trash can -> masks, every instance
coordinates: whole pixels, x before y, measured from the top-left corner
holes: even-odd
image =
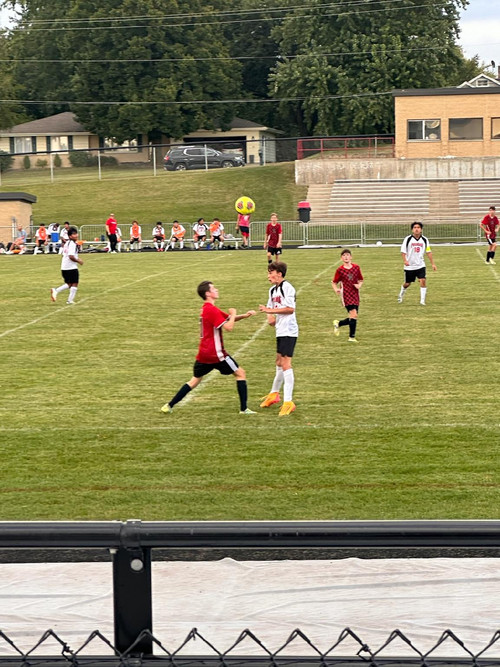
[[[310,205],[308,201],[302,201],[298,203],[298,208],[299,218],[300,222],[304,223],[308,223],[310,220],[310,215],[311,209]]]

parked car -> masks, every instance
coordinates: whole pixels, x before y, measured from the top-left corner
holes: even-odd
[[[196,169],[213,168],[219,167],[223,168],[240,167],[245,166],[244,158],[239,154],[228,152],[223,152],[210,148],[202,146],[180,146],[172,148],[168,151],[164,158],[164,168],[169,171],[176,170]]]

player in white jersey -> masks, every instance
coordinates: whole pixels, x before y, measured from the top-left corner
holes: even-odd
[[[422,235],[423,224],[420,222],[413,222],[411,226],[411,234],[404,239],[401,246],[401,253],[404,261],[405,281],[401,288],[398,299],[399,304],[403,301],[404,295],[411,283],[418,279],[420,284],[420,304],[425,306],[426,294],[427,289],[426,284],[426,277],[425,254],[428,255],[433,271],[437,270],[432,254],[428,239]]]
[[[67,241],[68,241],[70,224],[67,220],[62,227],[60,229],[60,242],[61,244],[59,250],[59,254],[62,254],[63,248]]]
[[[293,402],[294,376],[292,365],[292,359],[299,332],[295,311],[296,307],[296,290],[285,278],[288,266],[283,262],[273,262],[268,265],[268,279],[272,286],[269,291],[268,304],[259,306],[260,312],[266,313],[268,323],[276,329],[277,354],[276,359],[276,373],[270,393],[264,397],[260,407],[268,407],[280,401],[280,389],[284,384],[283,403],[278,416],[288,416],[297,408]]]
[[[83,261],[78,256],[79,249],[77,243],[78,237],[78,233],[77,229],[73,227],[69,227],[68,232],[68,240],[64,245],[62,252],[61,271],[64,282],[60,287],[51,289],[51,300],[55,302],[59,293],[69,288],[69,294],[67,304],[72,304],[76,295],[79,282],[79,276],[78,265],[83,265]]]
[[[153,229],[152,234],[155,248],[159,251],[164,251],[165,243],[165,232],[161,222],[158,222]]]
[[[208,227],[203,218],[199,218],[197,222],[192,226],[193,232],[194,246],[196,250],[203,247],[204,243],[205,243],[208,229]]]

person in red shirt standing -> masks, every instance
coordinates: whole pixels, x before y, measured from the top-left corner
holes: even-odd
[[[108,239],[110,246],[110,253],[117,253],[117,237],[116,233],[117,229],[117,222],[115,218],[112,212],[106,222],[106,231]]]
[[[352,262],[352,257],[349,249],[344,249],[341,253],[341,257],[343,265],[337,268],[334,278],[332,280],[332,286],[334,290],[339,296],[348,313],[348,317],[340,321],[335,319],[333,322],[335,336],[339,335],[341,326],[349,326],[349,335],[348,342],[352,342],[357,343],[356,334],[356,329],[360,300],[359,291],[363,283],[363,277],[360,267]]]
[[[495,206],[491,206],[488,213],[479,224],[485,233],[487,243],[489,244],[489,249],[487,252],[486,263],[495,265],[494,257],[497,243],[496,242],[496,237],[500,224],[498,217],[496,215],[496,210]]]
[[[282,226],[278,222],[278,217],[276,213],[271,213],[270,220],[266,228],[266,235],[264,243],[264,247],[267,251],[268,265],[273,261],[273,254],[279,261],[279,257],[282,253]]]
[[[245,370],[225,351],[223,340],[223,330],[232,331],[235,322],[248,318],[256,314],[255,310],[249,310],[246,314],[237,315],[235,308],[229,308],[227,314],[216,306],[215,302],[219,297],[218,289],[209,281],[204,281],[198,285],[197,292],[204,302],[200,315],[200,341],[198,353],[194,364],[193,377],[183,385],[174,397],[169,402],[162,406],[161,411],[165,413],[171,413],[174,406],[178,403],[193,389],[199,385],[203,377],[215,369],[223,375],[233,375],[236,379],[237,388],[240,402],[240,414],[257,414],[247,407],[247,387]]]

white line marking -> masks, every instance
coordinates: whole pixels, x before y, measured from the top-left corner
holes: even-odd
[[[175,267],[169,267],[168,270],[158,273],[149,275],[123,285],[106,290],[93,297],[87,297],[78,300],[78,302],[72,306],[67,305],[56,310],[53,310],[40,317],[11,329],[7,330],[0,334],[0,338],[4,338],[3,337],[37,323],[56,314],[84,303],[87,301],[95,299],[115,291],[124,289],[140,282],[166,274]],[[218,257],[211,257],[206,261],[212,261],[218,259]],[[228,253],[225,257],[230,256]],[[50,290],[47,287],[47,292]]]
[[[493,265],[489,264],[490,271],[492,272],[495,279],[499,282],[500,282],[500,276],[495,269]],[[478,248],[476,248],[476,251],[477,253],[481,258],[485,262],[484,257]]]
[[[244,352],[269,326],[266,320],[259,329],[252,335],[250,339],[243,344],[232,356],[236,358]],[[214,373],[207,376],[195,389],[190,392],[182,402],[182,406],[191,401],[194,396],[196,395],[214,379],[218,377],[218,375]],[[309,287],[311,284],[325,273],[341,262],[337,261],[327,267],[316,275],[306,284],[301,287],[297,292],[297,296],[305,289]]]

